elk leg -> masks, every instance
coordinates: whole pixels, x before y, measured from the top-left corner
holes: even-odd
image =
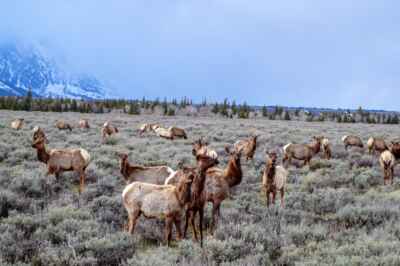
[[[216,203],[213,205],[212,216],[212,231],[214,231],[215,230],[218,218],[216,217],[218,216],[220,203]]]
[[[133,235],[137,220],[140,216],[141,213],[140,210],[136,210],[132,213],[128,213],[129,222],[128,227],[128,232]]]
[[[270,194],[268,190],[267,189],[266,193],[267,207],[269,207],[270,201]]]
[[[273,205],[275,205],[276,195],[276,191],[273,191],[272,194],[272,201]]]
[[[177,232],[177,240],[181,240],[182,238],[181,222],[180,218],[178,217],[177,216],[174,220],[175,227]]]
[[[197,212],[193,211],[190,217],[190,221],[192,229],[193,235],[194,238],[196,242],[198,242],[197,229],[196,231],[195,219],[196,213]]]
[[[165,223],[166,223],[165,226],[165,240],[167,243],[168,248],[170,245],[171,235],[172,231],[172,227],[173,219],[171,217],[167,217]]]
[[[391,185],[393,185],[394,170],[393,166],[390,170],[390,175]]]
[[[190,210],[186,210],[185,219],[185,224],[184,228],[183,237],[186,238],[187,228],[188,230],[189,218],[191,217],[189,217],[191,214]]]
[[[81,194],[83,190],[84,187],[85,175],[84,171],[81,170],[80,173],[80,181],[79,194]]]
[[[281,188],[280,192],[281,200],[281,207],[284,208],[284,188]]]
[[[204,208],[200,208],[199,213],[199,219],[200,235],[200,244],[202,248],[203,246],[203,226],[204,212]]]

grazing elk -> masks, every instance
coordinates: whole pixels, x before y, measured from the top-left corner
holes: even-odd
[[[60,130],[65,130],[69,129],[67,130],[72,131],[72,126],[68,123],[64,121],[60,120],[61,121],[57,121],[55,125],[55,127],[59,129]]]
[[[18,119],[17,119],[11,122],[11,128],[16,130],[20,130],[23,126],[24,119],[22,118]]]
[[[324,154],[325,159],[329,160],[331,158],[332,154],[331,145],[329,139],[325,137],[323,137],[321,141],[321,144],[323,148]]]
[[[311,159],[315,154],[319,153],[321,144],[321,139],[322,138],[313,136],[313,142],[309,144],[296,144],[290,143],[284,146],[283,150],[284,154],[283,161],[284,165],[287,161],[290,165],[292,157],[293,158],[299,160],[303,160],[304,162],[304,166],[308,164],[310,164]]]
[[[192,154],[195,156],[206,156],[215,159],[218,163],[218,155],[216,151],[210,148],[209,147],[207,142],[204,142],[203,138],[201,138],[198,140],[193,142],[192,145]]]
[[[396,139],[396,140],[391,141],[391,145],[390,145],[389,149],[394,156],[396,160],[400,159],[400,140]]]
[[[105,141],[107,136],[110,136],[119,132],[118,128],[110,124],[108,121],[104,123],[102,129],[101,128],[102,139],[104,143]]]
[[[287,178],[288,174],[287,170],[281,166],[276,166],[277,154],[274,152],[269,152],[266,162],[266,166],[262,178],[262,185],[265,191],[267,200],[267,207],[269,207],[271,194],[272,196],[272,203],[275,204],[275,199],[278,190],[280,192],[281,200],[281,207],[284,207],[284,195],[286,183]]]
[[[146,124],[142,124],[139,128],[139,134],[141,135],[146,132],[149,132],[154,131],[155,133],[155,129],[160,127],[161,126],[155,123],[144,123]]]
[[[369,154],[371,154],[376,151],[379,153],[381,153],[384,151],[389,149],[384,139],[382,138],[370,137],[367,142],[367,146],[368,148]]]
[[[43,138],[46,144],[50,143],[49,142],[43,130],[43,129],[38,126],[35,126],[33,130],[33,134],[32,143],[34,143],[37,139],[42,138]]]
[[[133,234],[137,220],[142,213],[147,218],[155,218],[165,220],[165,240],[169,246],[171,238],[172,228],[173,222],[175,225],[178,240],[180,240],[182,236],[181,227],[181,217],[184,211],[186,205],[191,199],[191,188],[194,177],[193,171],[187,171],[183,177],[179,181],[177,185],[158,185],[141,182],[134,182],[126,186],[122,194],[123,204],[128,213],[128,217],[129,221],[128,226],[128,231]]]
[[[120,159],[120,172],[124,178],[127,184],[137,181],[155,184],[159,185],[164,184],[166,179],[175,174],[175,171],[169,167],[165,166],[155,166],[147,167],[135,165],[131,165],[128,160],[128,155],[123,153],[118,155]]]
[[[358,136],[351,135],[349,136],[343,136],[342,138],[342,142],[343,142],[345,146],[345,150],[347,151],[348,147],[354,147],[352,146],[363,148],[364,146],[361,140]]]
[[[393,154],[390,151],[386,150],[385,151],[381,153],[379,160],[380,165],[383,172],[384,180],[384,185],[389,184],[393,184],[393,177],[395,162],[395,158]]]
[[[46,164],[48,169],[47,175],[54,174],[58,179],[61,172],[68,171],[74,171],[80,174],[80,182],[79,193],[83,192],[85,177],[85,171],[90,162],[90,156],[88,152],[84,149],[80,148],[76,149],[53,149],[47,150],[45,146],[45,142],[44,138],[38,138],[32,145],[37,151],[38,160]]]
[[[89,121],[86,119],[80,119],[78,124],[79,128],[84,129],[90,129]]]
[[[238,151],[242,151],[242,155],[243,153],[246,157],[246,160],[247,162],[250,158],[252,160],[254,156],[257,146],[257,137],[259,136],[254,136],[250,138],[245,140],[240,140],[236,142],[235,141],[234,148]]]

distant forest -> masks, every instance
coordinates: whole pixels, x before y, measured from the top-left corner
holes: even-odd
[[[34,98],[29,91],[25,97],[5,96],[0,97],[0,109],[8,110],[25,111],[62,112],[103,113],[114,111],[118,111],[132,115],[151,114],[170,116],[180,115],[193,116],[219,116],[233,119],[234,118],[245,119],[258,117],[273,120],[289,120],[313,122],[319,122],[328,121],[342,123],[359,123],[382,124],[399,124],[399,113],[395,112],[375,111],[364,110],[361,106],[356,110],[320,110],[312,107],[311,111],[306,108],[290,108],[279,106],[270,106],[254,107],[249,105],[245,102],[241,104],[225,99],[223,102],[209,103],[204,99],[201,104],[195,104],[190,98],[184,97],[180,100],[174,99],[170,101],[157,99],[151,100],[144,98],[140,100],[115,99],[93,100],[84,99],[50,98]]]

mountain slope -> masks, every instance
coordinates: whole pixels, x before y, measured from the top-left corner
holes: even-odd
[[[0,46],[0,96],[24,96],[30,88],[34,96],[39,97],[64,97],[73,98],[96,99],[108,98],[112,97],[107,88],[99,81],[95,78],[88,75],[75,75],[71,76],[60,70],[57,64],[48,58],[38,49],[31,48],[27,49],[22,49],[13,44],[4,44]]]

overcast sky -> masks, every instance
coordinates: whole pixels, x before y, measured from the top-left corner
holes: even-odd
[[[123,96],[133,98],[176,97],[189,96],[198,102],[205,97],[211,100],[234,99],[239,102],[247,101],[252,104],[354,108],[359,107],[399,110],[400,88],[400,1],[344,0],[329,1],[205,0],[192,1],[152,0],[135,1],[131,0],[11,0],[1,2],[0,40],[17,39],[21,42],[39,42],[72,71],[86,72],[108,82]]]

